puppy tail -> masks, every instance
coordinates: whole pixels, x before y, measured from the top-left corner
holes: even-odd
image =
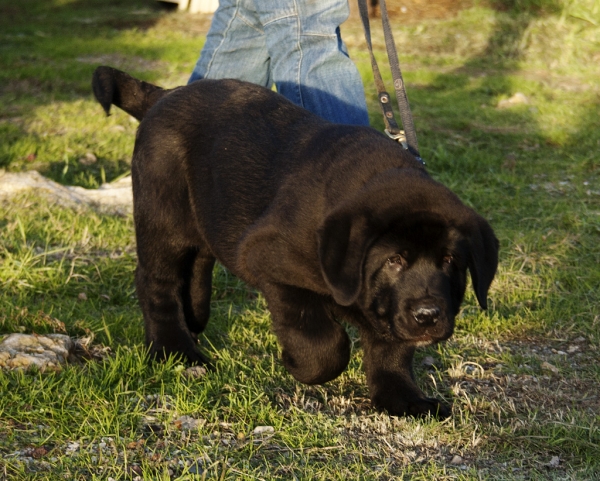
[[[92,82],[93,92],[98,102],[101,104],[107,115],[110,115],[110,110],[111,104],[115,105],[131,115],[141,121],[149,109],[159,100],[170,91],[137,79],[121,71],[107,66],[100,66],[94,72]]]

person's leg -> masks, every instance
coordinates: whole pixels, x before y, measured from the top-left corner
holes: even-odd
[[[318,1],[298,0],[253,0],[257,13],[266,35],[266,46],[271,59],[271,74],[279,92],[293,102],[328,120],[338,123],[365,125],[369,124],[362,80],[341,39],[339,27],[349,16],[348,0],[322,0]]]
[[[218,79],[223,78],[233,78],[250,82],[268,87],[272,85],[270,74],[269,56],[266,49],[264,31],[254,11],[252,0],[221,0],[212,20],[211,26],[199,59],[188,82],[189,83],[202,78]]]

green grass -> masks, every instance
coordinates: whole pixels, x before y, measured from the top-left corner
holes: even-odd
[[[430,172],[491,221],[501,242],[500,270],[491,290],[489,311],[480,313],[473,295],[469,293],[452,340],[419,352],[416,361],[418,380],[426,392],[453,402],[454,414],[449,421],[398,419],[371,411],[355,331],[350,331],[356,346],[348,371],[323,387],[297,384],[283,369],[263,298],[220,267],[214,273],[213,318],[202,341],[216,368],[199,379],[186,377],[185,367],[175,360],[160,364],[146,363],[141,315],[134,292],[135,251],[132,219],[63,208],[31,193],[0,202],[0,332],[65,333],[86,341],[94,359],[71,364],[59,372],[0,372],[0,480],[110,479],[329,479],[600,480],[599,365],[600,327],[600,1],[516,0],[476,4],[448,19],[405,24],[397,19],[395,32],[422,153]],[[152,2],[105,0],[25,0],[0,4],[0,167],[11,171],[38,170],[61,183],[93,187],[128,173],[136,123],[120,110],[107,119],[91,96],[90,77],[97,64],[109,64],[166,87],[185,83],[203,42],[209,19],[162,10]],[[373,126],[382,127],[359,23],[353,17],[342,30],[365,81]],[[529,103],[500,110],[497,104],[520,91]],[[78,161],[89,152],[99,159],[90,166]],[[252,434],[256,426],[273,426],[273,433]],[[374,43],[382,51],[382,36],[376,35]]]

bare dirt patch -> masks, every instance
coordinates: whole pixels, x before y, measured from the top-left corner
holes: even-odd
[[[426,19],[440,19],[453,17],[462,9],[472,6],[472,0],[388,0],[386,3],[388,12],[391,18],[407,23],[414,23]],[[351,10],[351,18],[359,18],[358,9],[356,2],[350,2]],[[380,17],[380,11],[379,7],[373,7],[371,13],[373,17]]]
[[[174,14],[162,16],[157,22],[155,26],[155,30],[174,31],[187,35],[200,37],[206,35],[210,27],[210,24],[212,20],[212,14],[199,14],[176,13]]]

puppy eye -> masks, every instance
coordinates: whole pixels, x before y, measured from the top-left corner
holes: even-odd
[[[387,259],[387,260],[386,264],[389,266],[394,268],[399,271],[405,268],[407,264],[406,260],[402,255],[398,254]]]

